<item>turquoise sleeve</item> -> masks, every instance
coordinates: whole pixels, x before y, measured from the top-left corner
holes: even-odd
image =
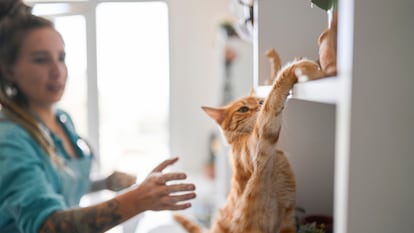
[[[59,179],[51,163],[46,154],[26,131],[17,125],[10,122],[0,122],[0,208],[0,228],[12,224],[16,225],[20,232],[31,233],[38,232],[39,228],[48,216],[55,211],[65,209],[66,205],[63,198],[58,192],[59,188]]]

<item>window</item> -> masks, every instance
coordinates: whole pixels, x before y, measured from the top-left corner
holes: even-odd
[[[131,2],[117,3],[109,2],[99,4],[96,11],[97,33],[97,55],[100,128],[101,166],[103,172],[109,172],[116,169],[134,173],[141,177],[146,176],[152,167],[169,155],[168,134],[169,88],[169,53],[168,20],[167,5],[162,2]]]
[[[59,107],[70,113],[76,125],[76,128],[79,134],[85,137],[88,135],[87,130],[87,93],[86,95],[87,87],[87,76],[86,71],[87,67],[86,54],[86,29],[85,18],[79,14],[74,16],[68,16],[56,17],[54,21],[56,29],[61,33],[65,42],[66,58],[66,62],[68,69],[68,80],[66,86],[65,94],[59,104]]]

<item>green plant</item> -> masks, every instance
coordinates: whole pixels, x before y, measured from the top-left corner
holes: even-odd
[[[326,11],[332,9],[336,10],[337,6],[337,0],[311,0],[311,3]]]
[[[314,223],[306,224],[302,224],[300,225],[298,230],[297,233],[325,233],[325,225],[323,224],[317,225],[316,222],[312,222]]]

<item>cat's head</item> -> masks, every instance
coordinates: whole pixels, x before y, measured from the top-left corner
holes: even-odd
[[[227,141],[231,143],[234,138],[241,135],[246,134],[250,134],[254,128],[257,117],[263,103],[265,99],[254,96],[252,91],[249,96],[244,97],[234,101],[227,105],[223,107],[211,107],[203,106],[202,108],[207,114],[211,118],[219,125],[222,130]]]

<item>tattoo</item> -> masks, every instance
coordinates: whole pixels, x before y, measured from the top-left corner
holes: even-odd
[[[123,221],[122,215],[119,211],[119,206],[120,204],[118,200],[113,199],[98,205],[84,208],[71,209],[63,211],[59,211],[54,213],[48,217],[41,227],[39,233],[56,233],[60,232],[83,233],[96,233],[103,232],[119,224]]]

